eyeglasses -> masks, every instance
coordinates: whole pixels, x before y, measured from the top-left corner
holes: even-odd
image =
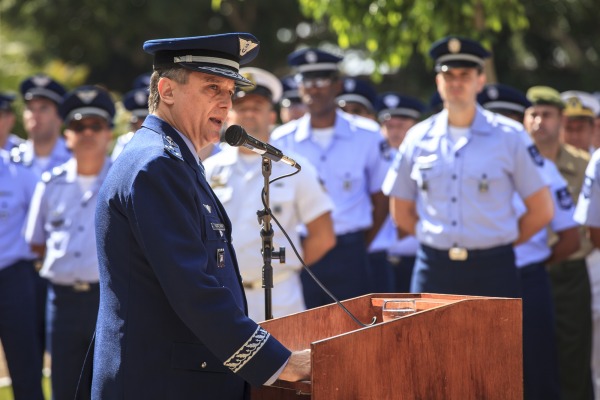
[[[97,133],[108,128],[105,124],[99,123],[83,124],[85,123],[75,123],[71,125],[70,124],[69,129],[79,134],[88,129],[92,130],[95,133]]]
[[[300,85],[307,89],[316,88],[324,88],[329,86],[333,83],[331,78],[315,78],[313,79],[304,79],[299,82],[299,86]]]

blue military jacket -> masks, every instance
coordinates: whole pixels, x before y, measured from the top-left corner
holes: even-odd
[[[291,353],[246,315],[246,304],[237,263],[231,241],[231,224],[223,208],[211,190],[195,158],[177,131],[156,116],[150,115],[112,167],[99,193],[96,217],[101,296],[97,327],[93,368],[92,399],[242,399],[246,384],[263,385],[284,363]]]

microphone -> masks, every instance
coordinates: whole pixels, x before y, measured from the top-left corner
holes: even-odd
[[[225,133],[225,139],[228,144],[235,147],[243,146],[275,162],[281,161],[301,171],[301,167],[297,162],[283,154],[280,150],[269,144],[261,141],[248,134],[244,129],[244,128],[238,125],[233,125],[228,127]]]

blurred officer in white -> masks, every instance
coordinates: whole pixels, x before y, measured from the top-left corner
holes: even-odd
[[[297,68],[300,94],[309,111],[301,118],[276,128],[272,135],[274,146],[304,156],[315,168],[334,204],[332,215],[336,237],[336,246],[321,260],[313,265],[311,270],[339,300],[367,294],[370,290],[370,272],[367,249],[388,215],[389,201],[380,189],[388,167],[382,156],[387,145],[378,127],[370,120],[353,116],[338,109],[335,98],[341,91],[341,80],[337,68],[341,58],[321,50],[308,48],[296,51],[288,56],[288,64]],[[331,303],[331,299],[304,271],[301,275],[307,308],[311,308]]]
[[[0,336],[8,369],[12,382],[14,400],[43,400],[41,384],[42,360],[40,356],[40,342],[35,328],[36,318],[36,305],[34,295],[34,267],[33,260],[37,257],[31,251],[23,236],[23,230],[31,198],[38,178],[29,169],[10,161],[9,152],[0,148]]]
[[[549,278],[546,269],[546,264],[563,261],[579,248],[579,237],[577,225],[573,219],[574,203],[568,191],[567,182],[563,179],[554,163],[545,158],[542,172],[551,192],[554,206],[554,216],[549,226],[557,235],[557,239],[551,248],[548,243],[548,229],[544,228],[535,234],[526,242],[515,247],[516,265],[520,276],[523,304],[523,352],[524,398],[530,400],[536,399],[547,400],[560,398],[556,344],[554,329],[554,309]],[[491,84],[485,86],[476,99],[483,107],[519,122],[523,122],[525,110],[532,105],[523,92],[504,84]],[[523,202],[516,193],[514,197],[515,208],[521,212],[526,211]]]
[[[114,104],[108,92],[95,86],[82,86],[67,95],[60,108],[60,113],[66,125],[65,136],[74,156],[67,163],[44,174],[34,193],[26,230],[26,238],[36,253],[46,256],[40,274],[49,281],[47,308],[47,341],[52,360],[52,391],[54,400],[73,399],[81,370],[95,327],[99,301],[99,276],[94,225],[97,194],[111,164],[107,156],[108,146],[112,137],[112,122],[115,112]]]
[[[124,108],[130,113],[129,128],[129,132],[123,134],[118,137],[111,154],[111,160],[114,161],[122,151],[124,147],[131,139],[136,131],[140,129],[148,113],[149,81],[149,74],[142,74],[134,80],[134,88],[125,94],[122,100]]]
[[[490,55],[477,41],[457,37],[447,37],[433,44],[429,54],[435,59],[437,88],[444,102],[444,110],[413,127],[408,133],[384,185],[384,191],[392,196],[392,214],[399,227],[408,234],[416,234],[420,243],[410,291],[510,297],[520,297],[520,286],[514,258],[513,245],[525,242],[551,220],[553,212],[552,200],[540,170],[543,160],[520,124],[504,117],[482,109],[476,102],[476,95],[485,85],[484,59]],[[511,204],[514,192],[524,199],[527,210],[520,219]]]
[[[586,258],[593,249],[585,228],[579,227],[580,245],[579,249],[565,260],[549,263],[547,269],[550,278],[556,321],[555,328],[558,356],[561,398],[568,399],[588,399],[592,396],[590,360],[592,346],[591,307],[591,293]],[[575,101],[564,103],[559,93],[553,88],[542,86],[535,86],[528,89],[527,98],[533,104],[525,112],[524,125],[544,157],[554,162],[562,176],[566,180],[569,193],[576,202],[582,187],[589,158],[588,152],[560,141],[560,131],[567,114],[572,115],[582,111],[582,107]],[[550,243],[557,239],[550,232]]]
[[[70,153],[61,134],[62,121],[58,113],[58,108],[66,92],[62,85],[44,74],[38,74],[23,81],[19,87],[26,107],[23,112],[23,124],[28,136],[27,142],[18,147],[18,151],[12,150],[13,160],[29,167],[39,176],[44,172],[64,163],[71,157]]]
[[[12,108],[12,103],[16,96],[8,93],[0,92],[0,149],[10,150],[13,148],[18,146],[24,142],[24,140],[11,133],[11,131],[15,124],[16,118]]]
[[[571,90],[561,93],[561,98],[565,104],[563,125],[561,131],[561,141],[587,152],[593,152],[593,140],[596,116],[600,111],[600,102],[592,94],[580,91]]]
[[[244,147],[228,147],[203,162],[207,179],[219,199],[223,204],[232,223],[234,241],[247,300],[249,317],[257,321],[265,320],[265,299],[262,287],[262,265],[260,226],[257,221],[257,211],[264,208],[261,199],[261,192],[263,188],[262,156]],[[313,166],[295,157],[302,167],[300,173],[274,183],[270,186],[270,207],[275,217],[282,225],[308,266],[322,258],[335,244],[331,215],[332,203],[319,182]],[[276,117],[273,105],[278,101],[282,91],[280,82],[273,74],[261,69],[249,67],[240,69],[240,74],[255,84],[253,88],[238,89],[234,96],[233,107],[229,114],[228,125],[239,124],[252,136],[264,142],[269,142],[270,128]],[[301,264],[273,220],[273,248],[286,247],[286,263],[280,264],[278,260],[272,260],[273,272],[272,307],[273,317],[279,317],[306,310],[300,277]],[[294,172],[294,168],[279,162],[272,162],[271,179]],[[303,223],[307,228],[301,241],[299,229]]]
[[[415,236],[411,235],[400,237],[398,230],[390,215],[370,247],[371,260],[374,255],[385,249],[386,257],[392,268],[392,279],[387,287],[381,287],[384,291],[405,293],[410,291],[410,284],[418,246],[418,242]],[[386,138],[390,148],[390,164],[395,157],[401,144],[405,137],[408,130],[417,123],[422,114],[425,110],[426,106],[418,99],[392,92],[387,92],[379,95],[376,104],[377,118],[381,125],[382,134]],[[375,284],[381,284],[386,280],[380,279]]]
[[[593,154],[586,171],[584,184],[579,198],[574,217],[577,222],[587,227],[589,231],[590,238],[595,250],[591,255],[593,260],[597,262],[598,254],[600,247],[600,150],[596,150]],[[593,384],[596,399],[600,399],[600,343],[596,342],[600,332],[600,309],[596,308],[593,312],[594,345],[592,354]],[[593,265],[598,268],[598,263]]]

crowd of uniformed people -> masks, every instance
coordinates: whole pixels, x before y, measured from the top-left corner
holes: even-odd
[[[271,184],[269,206],[278,223],[274,228],[274,248],[287,247],[285,263],[273,262],[273,316],[278,317],[334,302],[302,267],[303,262],[339,301],[369,293],[422,292],[523,298],[524,393],[526,399],[585,399],[600,398],[600,158],[600,95],[573,90],[562,93],[540,84],[521,90],[502,84],[486,84],[484,64],[490,53],[474,40],[448,36],[432,45],[437,91],[428,104],[408,94],[378,90],[369,80],[343,76],[339,68],[341,56],[306,47],[289,55],[290,76],[278,77],[260,68],[242,68],[239,72],[255,86],[236,88],[226,125],[241,125],[251,135],[278,148],[301,164],[301,173]],[[16,399],[42,399],[41,378],[44,352],[50,353],[53,399],[72,399],[95,326],[99,302],[98,265],[94,226],[96,196],[111,165],[147,117],[150,74],[140,76],[120,101],[131,116],[129,132],[114,132],[115,98],[102,86],[80,86],[69,92],[49,76],[41,74],[24,79],[19,88],[24,106],[23,116],[14,113],[12,88],[0,88],[0,336]],[[206,147],[200,155],[206,179],[229,215],[250,315],[256,322],[264,319],[261,242],[256,214],[262,205],[261,156],[248,149],[220,143]],[[294,171],[289,165],[273,163],[273,178]],[[11,132],[17,117],[22,117],[25,131],[20,137]],[[296,257],[280,229],[284,229],[303,259]]]

